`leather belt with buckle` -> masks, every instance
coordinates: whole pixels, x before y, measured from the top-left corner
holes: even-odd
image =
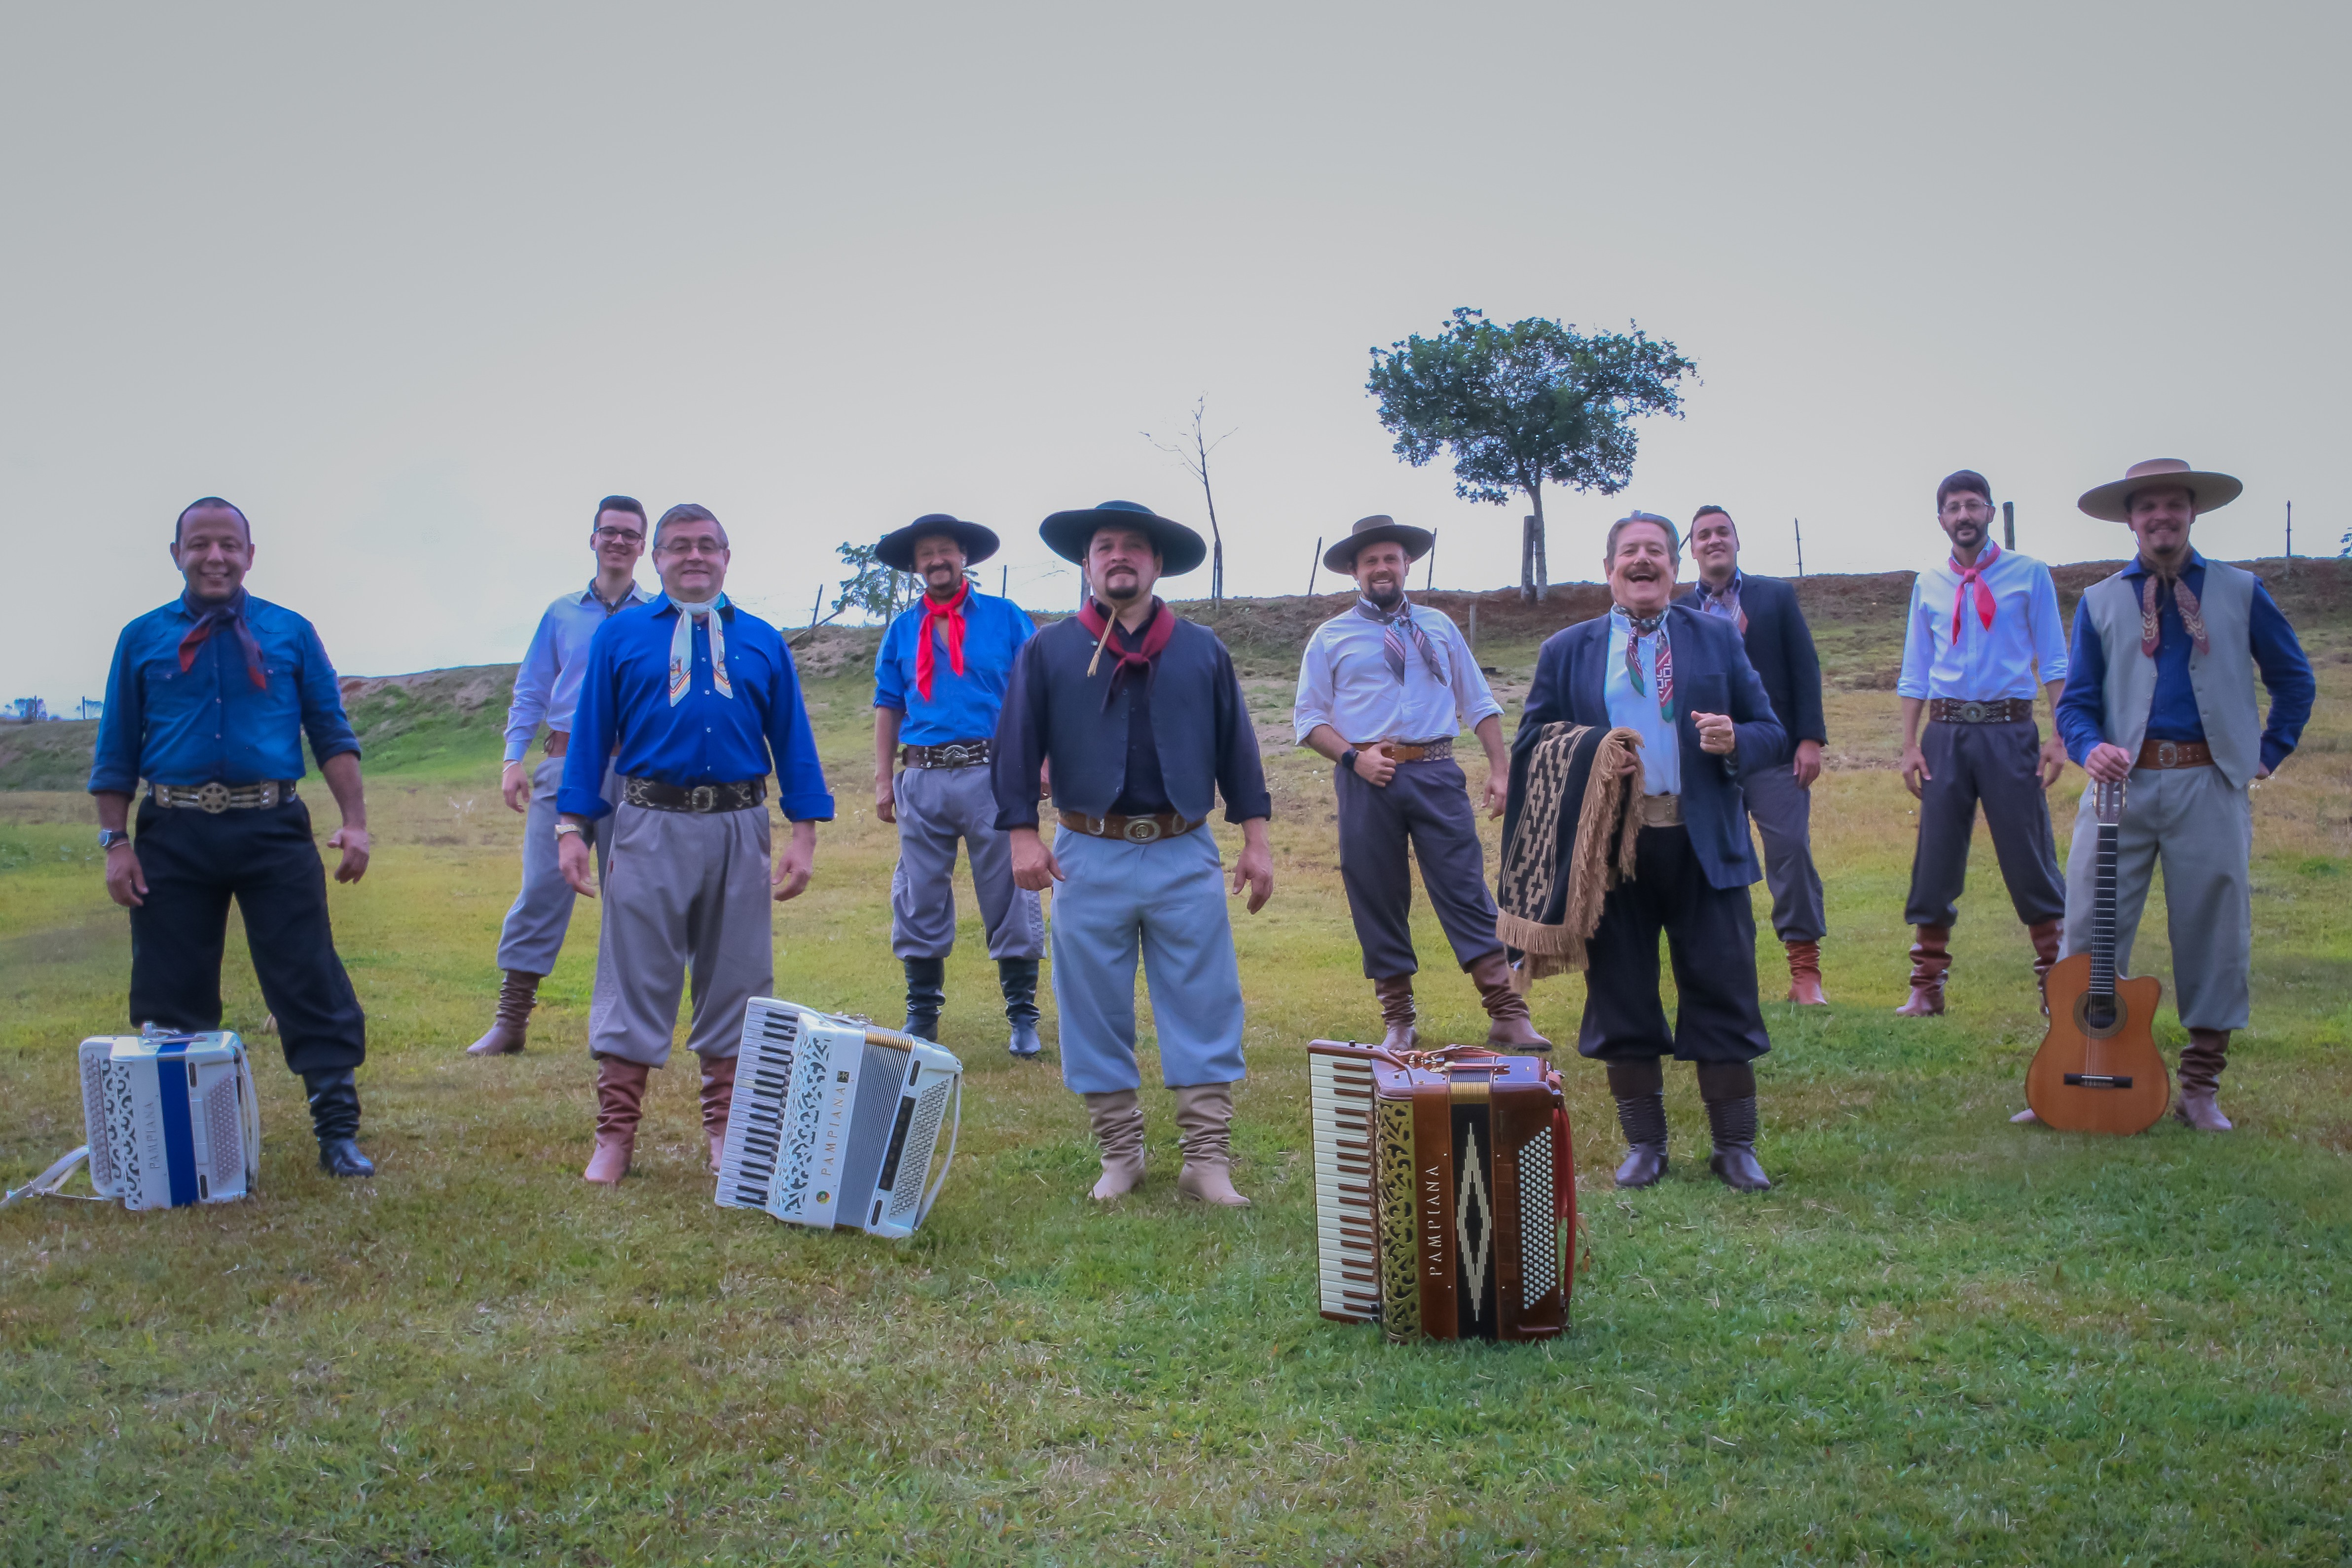
[[[194,787],[150,784],[150,799],[161,808],[194,809],[215,815],[232,810],[270,809],[296,799],[296,782],[273,780],[244,785],[228,785],[216,780]]]
[[[985,738],[929,746],[908,745],[901,748],[901,766],[909,768],[959,768],[986,764],[991,758],[991,742]]]
[[[1097,818],[1066,809],[1058,814],[1063,826],[1089,836],[1119,840],[1130,842],[1146,842],[1183,835],[1202,825],[1200,821],[1188,821],[1172,812],[1136,817],[1109,816]]]
[[[1677,794],[1651,795],[1645,793],[1639,799],[1642,826],[1651,828],[1682,825],[1684,820],[1680,799]]]
[[[1972,700],[1937,698],[1930,700],[1928,716],[1931,721],[1967,724],[1986,724],[2030,721],[2034,717],[2033,700],[2011,698],[1988,700]]]
[[[2201,741],[2183,741],[2149,739],[2144,741],[2135,765],[2137,768],[2173,769],[2210,766],[2213,760],[2209,744]]]
[[[1364,743],[1354,747],[1360,751],[1377,750],[1397,763],[1450,759],[1453,754],[1454,737],[1447,737],[1421,742],[1380,741]]]
[[[686,786],[668,785],[639,777],[625,777],[622,781],[623,802],[657,810],[702,814],[745,810],[761,805],[765,799],[765,779]]]

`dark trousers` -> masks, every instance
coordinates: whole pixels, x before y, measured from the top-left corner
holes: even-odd
[[[287,1063],[295,1072],[354,1068],[365,1059],[364,1016],[331,940],[324,872],[307,807],[299,799],[278,807],[210,814],[193,809],[161,809],[143,798],[137,812],[134,848],[149,888],[142,904],[130,911],[132,945],[130,1014],[134,1027],[151,1021],[177,1032],[217,1030],[223,1014],[220,983],[228,907],[234,897],[243,916],[250,954],[266,1004],[275,1016]]]
[[[1399,763],[1386,787],[1373,786],[1348,767],[1335,765],[1334,777],[1342,877],[1368,979],[1412,975],[1419,968],[1409,925],[1412,886],[1407,848],[1418,862],[1432,905],[1463,969],[1504,949],[1496,934],[1497,909],[1485,880],[1483,850],[1464,771],[1455,761],[1444,759]]]
[[[1922,731],[1921,748],[1929,776],[1924,786],[1911,885],[1904,920],[1911,925],[1951,926],[1964,885],[1978,805],[1980,801],[2018,919],[2029,925],[2063,919],[2065,902],[2046,798],[2038,772],[2041,738],[2035,721],[2026,719],[1997,724],[1928,722]]]
[[[1684,826],[1643,827],[1637,837],[1635,875],[1607,893],[1598,927],[1588,945],[1587,999],[1577,1045],[1581,1055],[1605,1061],[1651,1061],[1670,1053],[1680,1061],[1730,1063],[1751,1061],[1771,1049],[1759,1004],[1754,919],[1748,888],[1717,889],[1709,884]],[[1664,934],[1679,997],[1677,1018],[1670,1032],[1659,992],[1659,937]]]
[[[1762,841],[1765,879],[1773,899],[1772,920],[1776,934],[1783,943],[1821,942],[1826,931],[1823,885],[1810,852],[1811,790],[1800,786],[1787,759],[1741,773],[1741,787],[1746,807]]]

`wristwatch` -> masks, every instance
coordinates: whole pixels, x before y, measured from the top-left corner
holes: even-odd
[[[559,839],[567,834],[578,834],[583,832],[583,828],[579,824],[568,822],[559,822],[554,829],[554,833]]]
[[[130,844],[132,835],[125,830],[100,830],[98,835],[99,842],[102,850],[109,850],[119,845]]]
[[[1350,747],[1344,752],[1340,760],[1342,767],[1351,771],[1355,769],[1360,753],[1358,749]]]

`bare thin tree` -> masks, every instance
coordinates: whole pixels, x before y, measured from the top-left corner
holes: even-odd
[[[1192,432],[1174,442],[1160,442],[1150,431],[1140,433],[1159,449],[1177,458],[1202,484],[1213,536],[1211,596],[1213,605],[1221,604],[1223,596],[1223,547],[1211,484],[1209,458],[1217,446],[1235,431],[1228,431],[1213,442],[1205,439],[1205,393],[1198,399],[1192,415]]]

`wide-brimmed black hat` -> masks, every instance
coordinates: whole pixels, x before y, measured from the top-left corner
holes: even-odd
[[[1084,565],[1092,536],[1103,527],[1139,528],[1150,534],[1161,559],[1162,576],[1179,576],[1198,568],[1207,558],[1208,545],[1200,534],[1185,526],[1154,513],[1148,507],[1131,501],[1110,500],[1091,508],[1060,511],[1049,516],[1040,526],[1040,538],[1061,558]]]
[[[1418,560],[1433,546],[1433,532],[1397,522],[1388,515],[1373,515],[1357,520],[1349,535],[1328,549],[1323,559],[1326,568],[1339,573],[1352,574],[1357,553],[1366,545],[1378,542],[1397,542],[1405,549],[1409,560]]]
[[[967,567],[976,565],[993,555],[1000,547],[999,536],[986,527],[943,513],[928,514],[882,538],[876,547],[876,559],[898,571],[915,571],[914,549],[922,538],[942,536],[952,538],[964,554]]]

